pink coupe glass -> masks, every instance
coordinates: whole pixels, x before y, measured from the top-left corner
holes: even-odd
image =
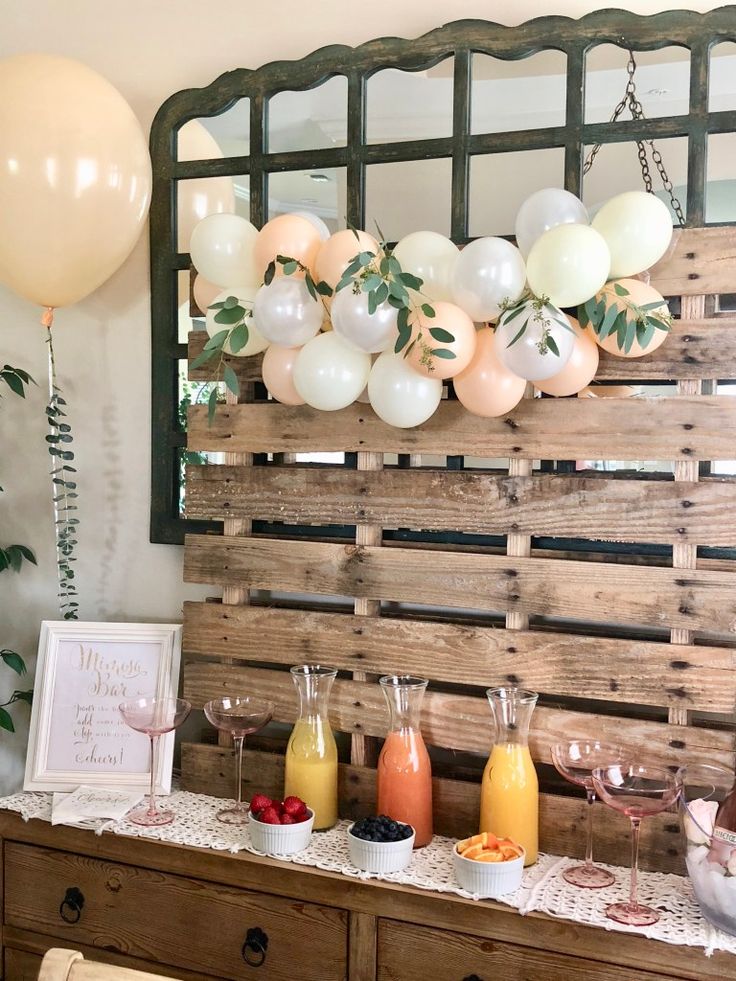
[[[557,770],[565,779],[585,790],[588,804],[587,811],[587,833],[586,854],[584,864],[573,866],[563,871],[563,878],[570,884],[583,888],[602,888],[612,884],[616,877],[609,871],[593,863],[593,807],[596,797],[592,774],[594,769],[620,762],[624,757],[620,747],[596,741],[573,740],[561,742],[552,746],[552,759]]]
[[[607,805],[629,817],[632,830],[632,857],[629,901],[609,905],[605,910],[606,916],[617,922],[634,926],[649,926],[659,921],[660,915],[656,910],[639,903],[637,897],[638,855],[640,825],[643,818],[669,810],[677,801],[682,787],[678,777],[665,768],[621,763],[594,769],[593,782],[597,794]]]
[[[170,698],[145,697],[119,704],[119,711],[126,724],[133,729],[148,736],[150,740],[150,791],[147,805],[142,805],[128,813],[126,820],[145,826],[161,826],[173,822],[175,815],[174,811],[157,809],[155,797],[155,751],[157,743],[161,736],[172,731],[184,722],[191,710],[191,703],[182,699]]]

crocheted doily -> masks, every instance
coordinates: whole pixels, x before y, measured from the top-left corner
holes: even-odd
[[[639,899],[662,913],[658,924],[643,928],[628,927],[607,919],[603,911],[607,904],[628,899],[629,873],[627,869],[608,866],[617,878],[611,887],[593,890],[580,889],[566,883],[561,873],[576,860],[541,853],[538,862],[525,871],[521,888],[499,900],[522,913],[540,911],[554,917],[615,931],[635,933],[670,944],[702,947],[709,956],[713,951],[721,950],[736,954],[736,938],[714,928],[701,915],[688,879],[671,874],[642,872],[639,877]],[[347,822],[343,821],[331,830],[313,834],[307,850],[281,860],[362,879],[377,878],[437,892],[450,892],[469,899],[479,899],[456,886],[451,855],[454,840],[436,835],[430,845],[415,852],[409,867],[400,873],[376,875],[359,871],[350,864],[346,838]],[[146,828],[126,822],[98,822],[95,831],[152,839],[236,853],[243,850],[262,855],[252,845],[247,827],[229,826],[217,821],[215,815],[226,803],[223,799],[176,790],[167,799],[167,804],[178,816],[173,824],[157,828]],[[26,821],[33,818],[50,821],[52,794],[25,792],[0,799],[0,809],[19,812]]]

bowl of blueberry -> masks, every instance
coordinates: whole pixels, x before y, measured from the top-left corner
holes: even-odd
[[[401,871],[408,866],[411,860],[415,836],[414,828],[409,825],[396,821],[385,815],[374,817],[366,817],[356,822],[348,828],[347,836],[351,862],[360,870],[373,873],[389,873]]]

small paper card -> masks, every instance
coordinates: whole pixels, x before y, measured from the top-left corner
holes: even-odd
[[[142,799],[143,794],[137,791],[132,792],[84,786],[80,786],[70,794],[55,793],[53,799],[51,824],[68,824],[78,826],[87,826],[100,820],[119,820]]]

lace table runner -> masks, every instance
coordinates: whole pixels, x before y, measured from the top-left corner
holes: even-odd
[[[606,919],[603,911],[607,904],[628,899],[629,873],[627,869],[608,866],[617,878],[612,886],[595,890],[579,889],[567,884],[561,874],[566,867],[577,863],[569,858],[541,854],[537,863],[525,871],[521,888],[497,900],[524,913],[540,911],[552,916],[613,931],[637,933],[669,944],[702,947],[708,956],[718,949],[736,954],[736,939],[711,926],[701,915],[688,879],[671,874],[640,872],[639,893],[641,901],[659,910],[662,915],[658,924],[644,928],[632,928]],[[375,875],[359,871],[350,864],[346,838],[347,821],[330,830],[313,834],[309,847],[301,853],[280,860],[364,879],[375,878],[438,892],[450,892],[468,899],[478,898],[458,887],[455,880],[451,853],[454,840],[436,835],[430,845],[415,852],[409,867],[400,873]],[[243,850],[262,855],[251,844],[248,828],[225,825],[215,819],[215,813],[225,805],[222,799],[177,790],[166,800],[177,816],[173,824],[158,828],[145,828],[126,822],[97,822],[94,831],[158,840],[236,853]],[[52,794],[27,792],[0,799],[0,808],[20,813],[25,821],[34,818],[50,821]]]

